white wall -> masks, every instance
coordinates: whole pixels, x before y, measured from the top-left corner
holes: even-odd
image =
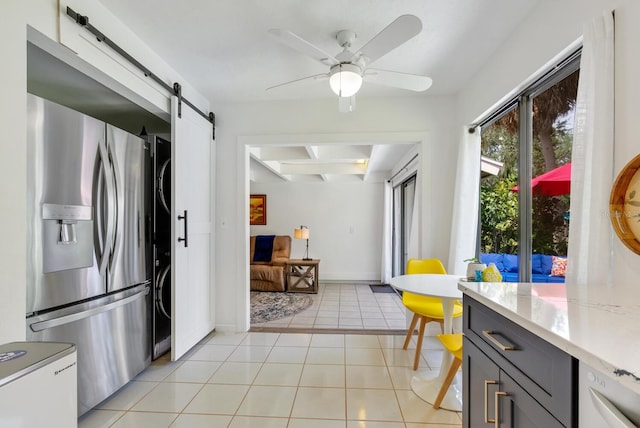
[[[0,126],[3,136],[0,147],[0,222],[5,225],[2,239],[0,241],[0,313],[2,317],[0,324],[0,343],[25,339],[26,286],[26,256],[27,252],[26,237],[26,87],[27,68],[26,59],[26,46],[27,24],[32,25],[48,36],[54,38],[57,30],[57,2],[53,0],[37,0],[26,2],[19,0],[2,1],[0,8],[0,55],[3,59],[2,77],[5,87],[0,102]]]
[[[0,128],[4,134],[0,147],[0,222],[6,225],[3,238],[0,242],[0,309],[3,319],[0,323],[0,343],[24,339],[25,333],[26,287],[25,289],[26,255],[26,158],[26,23],[24,2],[17,0],[10,0],[3,3],[0,30],[0,54],[5,65],[2,72],[5,89],[0,100]]]
[[[629,0],[616,9],[616,42],[615,125],[614,162],[616,175],[634,157],[640,153],[640,147],[637,123],[640,116],[640,106],[638,102],[638,94],[640,94],[640,56],[638,52],[638,42],[640,42],[640,2]],[[637,287],[637,279],[640,275],[640,256],[627,249],[616,236],[614,240],[614,281],[617,286],[623,286]]]
[[[458,100],[459,124],[471,123],[507,94],[529,79],[542,67],[580,37],[584,23],[599,15],[605,10],[615,10],[615,162],[615,172],[619,172],[625,164],[640,152],[636,122],[640,114],[640,105],[637,100],[640,93],[640,57],[637,46],[640,39],[640,3],[634,0],[543,0],[521,24],[516,32],[488,61],[486,65],[475,74],[474,78],[460,94]],[[629,250],[614,236],[614,268],[616,286],[637,286],[635,279],[640,275],[639,256]],[[600,211],[608,214],[608,206],[602,206]],[[604,213],[602,221],[610,222]],[[602,268],[608,268],[604,260]]]
[[[345,182],[324,182],[302,183],[282,182],[278,183],[251,183],[251,193],[267,194],[267,226],[250,226],[251,235],[264,234],[293,235],[294,228],[304,225],[308,227],[310,232],[309,247],[309,257],[321,260],[319,271],[319,280],[351,280],[378,281],[380,277],[383,193],[383,183]],[[302,258],[305,252],[306,240],[293,239],[291,258]]]

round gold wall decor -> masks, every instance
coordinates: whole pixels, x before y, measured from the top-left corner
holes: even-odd
[[[634,252],[640,255],[640,155],[638,155],[627,164],[618,175],[611,191],[609,207],[611,222],[616,233],[625,246]]]

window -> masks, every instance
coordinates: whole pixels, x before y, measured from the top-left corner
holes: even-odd
[[[573,121],[579,74],[579,52],[577,52],[504,106],[482,124],[481,142],[483,159],[488,159],[503,165],[496,175],[484,173],[481,179],[479,247],[480,257],[486,261],[494,261],[503,272],[503,280],[529,282],[564,282],[562,263],[566,266],[569,220],[571,151],[573,136]]]

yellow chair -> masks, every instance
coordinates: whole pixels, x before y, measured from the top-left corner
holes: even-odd
[[[437,337],[443,345],[445,349],[453,354],[454,358],[445,379],[433,404],[434,409],[439,408],[452,381],[456,374],[462,362],[463,335],[460,333],[456,334],[443,334],[437,335]]]
[[[409,344],[418,320],[420,320],[419,330],[415,355],[413,369],[417,370],[419,362],[425,327],[426,323],[434,321],[439,323],[443,333],[451,333],[443,331],[444,317],[442,302],[440,298],[419,295],[407,292],[403,292],[402,299],[404,305],[414,313],[403,347],[406,350]],[[440,260],[435,259],[408,259],[407,265],[406,274],[446,274],[446,270]],[[453,314],[454,318],[462,315],[462,305],[458,302],[455,303]]]

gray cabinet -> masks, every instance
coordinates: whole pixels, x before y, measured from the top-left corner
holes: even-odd
[[[463,363],[463,426],[467,428],[492,426],[525,428],[530,427],[577,427],[577,361],[569,355],[523,328],[469,297],[465,296]]]

